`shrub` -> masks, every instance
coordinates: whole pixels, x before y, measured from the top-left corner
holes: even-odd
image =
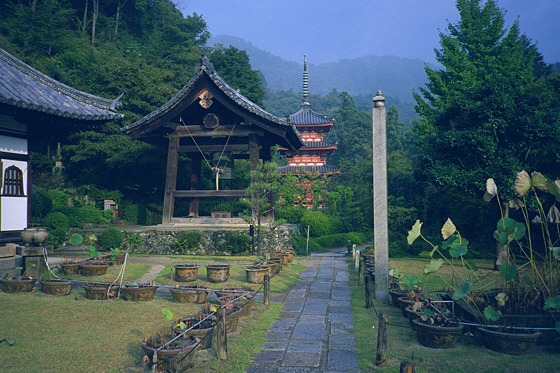
[[[238,233],[231,233],[225,236],[225,250],[233,254],[239,254],[251,250],[251,239],[248,234]]]
[[[69,226],[72,227],[80,227],[82,226],[82,222],[78,208],[71,206],[62,206],[54,209],[53,208],[53,212],[60,212],[64,214],[68,218]]]
[[[324,248],[340,247],[344,247],[347,243],[348,240],[350,240],[352,244],[359,244],[365,241],[365,234],[362,234],[354,232],[352,233],[339,233],[315,238],[315,241]]]
[[[33,217],[41,220],[52,210],[53,204],[52,200],[48,193],[45,189],[41,188],[37,188],[36,192],[33,195],[31,202],[31,212]]]
[[[283,208],[278,208],[274,210],[275,212],[275,218],[280,219],[284,219],[287,223],[292,224],[297,224],[301,223],[303,215],[307,210],[304,208],[300,208],[292,206],[287,206]]]
[[[62,244],[66,239],[67,232],[69,227],[68,219],[63,213],[59,212],[52,212],[47,215],[43,221],[43,224],[46,226],[49,233],[49,237],[46,243],[55,247],[56,248],[62,245]]]
[[[106,250],[113,249],[117,249],[121,247],[123,240],[123,236],[121,231],[115,228],[106,228],[101,234],[99,238],[98,242],[101,247]]]
[[[71,196],[68,194],[62,191],[54,189],[52,189],[47,192],[52,201],[52,204],[53,208],[63,207],[67,206],[68,200]]]
[[[306,255],[307,251],[307,246],[306,237],[302,237],[300,236],[295,239],[293,243],[294,245],[294,249],[297,255]],[[309,243],[309,253],[323,251],[323,248],[312,238],[310,238]]]
[[[318,237],[331,234],[338,233],[342,226],[342,224],[338,218],[326,215],[324,212],[318,211],[307,210],[305,211],[301,220],[302,229],[306,229],[309,224],[310,234],[311,237]]]
[[[127,205],[123,210],[122,218],[130,223],[143,225],[150,224],[149,215],[145,205],[140,204]]]
[[[101,211],[93,206],[89,205],[85,205],[79,208],[79,215],[82,222],[85,223],[100,224],[102,215]]]
[[[182,232],[171,244],[171,248],[176,251],[179,251],[184,254],[188,252],[189,250],[196,249],[203,237],[203,233],[198,231],[189,231],[187,232]]]

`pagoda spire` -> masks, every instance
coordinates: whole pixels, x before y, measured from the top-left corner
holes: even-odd
[[[308,80],[307,65],[306,54],[304,54],[303,76],[303,97],[302,101],[303,101],[301,106],[302,108],[306,107],[310,107],[310,104],[308,100],[308,95],[309,97],[308,90]]]

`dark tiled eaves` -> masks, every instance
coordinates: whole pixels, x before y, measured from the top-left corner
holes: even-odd
[[[318,125],[333,124],[334,118],[323,115],[316,112],[309,107],[304,107],[297,112],[289,116],[289,121],[295,125]]]
[[[311,148],[315,149],[322,148],[329,148],[329,149],[338,147],[337,146],[337,142],[331,141],[304,141],[304,145],[300,150],[300,151],[304,149]]]
[[[83,120],[94,120],[105,121],[122,118],[123,114],[116,113],[115,109],[122,105],[118,99],[112,100],[89,94],[70,87],[59,82],[34,69],[0,48],[0,103],[19,108],[54,115],[59,117]]]
[[[325,165],[321,166],[281,166],[277,169],[283,174],[295,174],[316,173],[314,172],[323,173],[340,173],[340,169],[334,166],[330,165]]]

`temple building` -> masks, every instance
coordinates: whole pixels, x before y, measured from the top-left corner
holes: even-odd
[[[330,175],[340,173],[340,171],[337,167],[327,164],[327,156],[332,155],[337,147],[336,141],[326,141],[323,136],[329,132],[334,124],[334,118],[318,113],[312,109],[309,102],[307,65],[306,56],[304,56],[303,77],[303,92],[302,103],[299,111],[288,116],[288,121],[295,126],[304,142],[304,146],[296,152],[280,147],[279,150],[287,156],[287,165],[278,168],[283,175],[287,175],[292,174],[297,175],[317,173],[321,175]],[[311,184],[306,187],[308,195],[306,199],[309,203],[313,200]]]
[[[69,130],[102,128],[108,121],[120,119],[125,115],[115,112],[121,106],[120,97],[116,99],[108,99],[92,95],[67,86],[45,75],[29,66],[0,48],[0,224],[0,241],[18,238],[20,232],[31,224],[30,201],[32,192],[31,169],[31,154],[39,147],[46,146],[49,140],[55,141],[58,137],[67,135]]]

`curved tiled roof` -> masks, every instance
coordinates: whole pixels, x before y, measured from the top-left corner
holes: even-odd
[[[337,147],[337,142],[333,141],[304,141],[304,146],[299,150],[302,150],[308,148],[328,148]]]
[[[302,108],[297,112],[293,114],[289,115],[289,120],[291,124],[298,125],[312,125],[331,124],[334,122],[334,118],[323,115],[318,113],[311,109],[310,105],[302,105]]]
[[[26,64],[0,48],[0,103],[19,108],[54,115],[60,117],[82,120],[107,121],[124,117],[124,115],[118,113],[114,110],[121,106],[119,98],[112,100],[89,94],[70,87],[51,78]]]
[[[277,169],[283,174],[297,174],[312,173],[316,172],[321,173],[338,173],[341,171],[337,167],[330,165],[325,165],[321,166],[281,166]]]
[[[277,117],[264,110],[246,98],[237,90],[235,90],[224,81],[217,73],[213,65],[206,56],[202,54],[200,62],[196,67],[195,74],[185,86],[173,97],[166,103],[143,118],[121,129],[128,133],[146,125],[167,113],[176,107],[191,92],[197,82],[205,73],[221,91],[238,105],[244,109],[270,123],[277,126],[286,127],[291,131],[299,146],[303,145],[300,135],[293,124],[283,119]]]

